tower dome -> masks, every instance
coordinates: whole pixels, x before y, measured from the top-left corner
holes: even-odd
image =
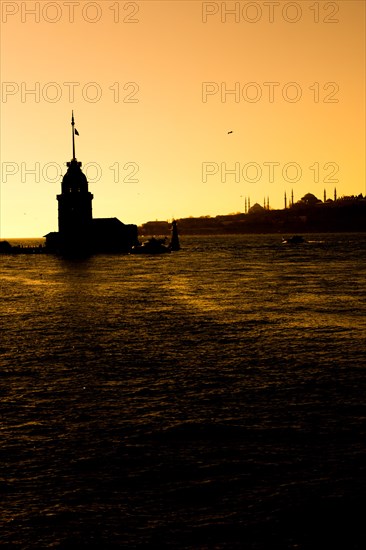
[[[68,169],[66,173],[63,177],[62,184],[62,193],[74,192],[79,193],[83,193],[88,192],[88,182],[86,177],[81,168],[82,163],[77,161],[76,159],[72,159],[71,162],[67,162]]]

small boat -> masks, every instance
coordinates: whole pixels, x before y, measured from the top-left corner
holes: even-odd
[[[298,244],[305,243],[306,241],[303,236],[299,235],[294,235],[294,236],[287,238],[288,239],[282,238],[282,243],[285,244]]]
[[[131,254],[156,254],[169,253],[171,252],[171,248],[165,244],[166,239],[161,239],[154,237],[152,237],[140,245],[133,246],[131,250]]]
[[[133,254],[156,254],[169,253],[172,251],[180,251],[180,245],[178,233],[177,223],[174,219],[172,223],[171,234],[171,239],[169,244],[167,244],[167,237],[161,238],[152,237],[143,243],[132,247],[131,252]]]

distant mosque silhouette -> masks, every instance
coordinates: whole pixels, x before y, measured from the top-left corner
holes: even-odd
[[[87,178],[81,169],[82,163],[77,161],[75,154],[75,135],[80,135],[75,128],[74,116],[72,111],[72,140],[73,156],[71,161],[66,163],[68,168],[62,180],[61,194],[57,195],[58,207],[58,232],[53,232],[46,234],[46,251],[68,255],[79,256],[102,253],[128,253],[132,247],[138,244],[138,229],[136,225],[126,225],[116,218],[101,218],[93,219],[92,212],[92,206],[93,194],[89,192]]]

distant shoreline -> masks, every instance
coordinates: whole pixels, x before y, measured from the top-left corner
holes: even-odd
[[[226,232],[209,232],[183,233],[182,236],[192,237],[197,237],[202,236],[206,237],[225,236],[237,236],[235,235],[250,236],[271,235],[280,237],[285,236],[293,235],[294,232],[279,231],[275,232],[241,232]],[[30,238],[32,237],[18,238],[0,238],[0,242],[8,242],[13,246],[23,245],[26,249],[27,246],[32,247],[45,243],[45,238]],[[364,230],[351,231],[343,230],[326,230],[322,231],[318,230],[311,231],[295,232],[297,234],[305,235],[325,234],[361,234],[366,233],[366,229]],[[148,237],[154,234],[152,233],[140,233],[139,237]],[[153,233],[157,236],[165,236],[167,233]]]
[[[193,217],[176,219],[180,235],[239,234],[282,234],[305,233],[351,233],[366,232],[366,199],[362,197],[352,198],[343,198],[336,201],[323,203],[314,197],[317,202],[307,203],[302,201],[282,210],[271,210],[256,204],[246,213],[231,214],[227,215]],[[166,221],[150,221],[139,227],[139,234],[149,235],[156,234],[167,235],[170,231],[170,223]]]
[[[366,198],[361,195],[357,197],[343,197],[334,201],[321,202],[315,196],[313,203],[301,201],[285,209],[279,210],[271,210],[256,204],[246,213],[240,213],[223,215],[180,218],[176,219],[179,235],[233,235],[238,234],[259,235],[264,234],[283,235],[321,233],[361,233],[366,232]],[[168,236],[171,232],[171,221],[161,221],[157,220],[146,222],[138,227],[138,233],[140,237],[153,235]],[[45,238],[29,237],[20,238],[11,237],[7,238],[0,238],[0,241],[10,241],[31,244],[31,240],[36,241],[34,245],[45,242]]]

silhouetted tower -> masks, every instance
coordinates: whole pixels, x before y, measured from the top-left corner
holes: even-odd
[[[267,197],[267,210],[269,210],[269,197]]]
[[[293,190],[292,188],[291,195],[291,206],[295,205],[294,204],[294,197]]]
[[[327,199],[326,198],[326,191],[324,188],[324,192],[323,201],[325,204]]]
[[[337,191],[335,187],[334,189],[334,201],[338,200],[337,199]]]
[[[245,196],[245,215],[247,212],[247,199]]]
[[[287,209],[287,196],[285,191],[284,196],[284,209]]]
[[[250,209],[250,197],[248,197],[248,212]]]
[[[72,111],[72,139],[73,157],[71,161],[67,163],[67,171],[63,178],[62,183],[61,194],[57,195],[58,205],[58,221],[61,252],[68,253],[83,254],[89,252],[91,247],[92,203],[93,195],[89,192],[87,179],[81,168],[82,163],[77,161],[75,154],[75,135],[79,135],[75,128],[74,117]]]
[[[266,199],[264,196],[264,209],[266,209]]]

